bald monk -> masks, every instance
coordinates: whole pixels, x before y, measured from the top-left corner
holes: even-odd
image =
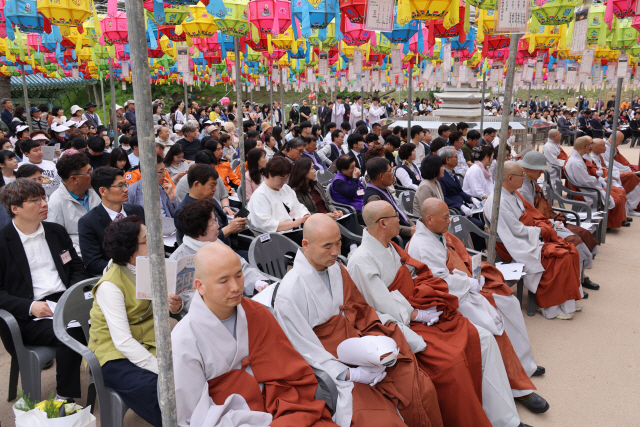
[[[571,190],[594,194],[594,191],[598,191],[601,195],[603,201],[606,195],[606,191],[601,182],[595,174],[592,163],[582,157],[590,151],[592,140],[589,136],[584,136],[576,139],[573,150],[565,166],[565,172],[571,181],[580,186],[593,187],[597,190],[591,190],[579,189],[570,184]],[[622,192],[613,191],[613,186],[609,200],[609,211],[607,219],[607,228],[612,228],[627,227],[631,224],[627,221],[626,206],[626,195]],[[591,206],[593,201],[590,197],[583,200]],[[589,168],[591,168],[594,175],[589,174]]]
[[[335,427],[324,401],[314,400],[318,384],[313,371],[304,359],[293,347],[270,312],[263,305],[243,297],[244,278],[240,261],[234,251],[226,245],[210,243],[198,250],[195,257],[195,287],[198,293],[194,296],[189,312],[172,331],[172,339],[176,394],[177,419],[179,426],[237,427],[292,426]]]
[[[547,160],[543,154],[536,151],[532,151],[524,155],[523,159],[518,162],[523,168],[525,175],[522,186],[517,192],[528,202],[538,210],[540,214],[554,223],[561,223],[562,227],[558,225],[555,229],[558,236],[575,246],[579,253],[580,257],[581,265],[583,269],[591,269],[593,265],[593,256],[598,253],[598,242],[589,231],[579,226],[567,223],[567,220],[563,213],[554,212],[551,204],[544,194],[542,188],[538,185],[537,181],[548,166]],[[585,275],[581,286],[589,289],[598,290],[600,286],[593,282]]]
[[[450,293],[458,297],[458,311],[477,326],[481,326],[491,332],[498,343],[510,382],[513,396],[534,412],[545,412],[549,407],[548,403],[533,391],[535,387],[528,377],[535,375],[542,375],[545,371],[543,367],[538,367],[535,363],[520,305],[512,290],[505,284],[502,276],[496,268],[486,263],[482,265],[483,272],[479,281],[472,276],[472,264],[471,259],[463,243],[456,237],[448,232],[450,217],[447,204],[435,197],[424,200],[421,211],[421,219],[417,224],[416,231],[407,249],[407,253],[413,258],[427,265],[434,275],[446,281]],[[496,317],[493,325],[487,325],[486,317],[493,317],[494,312]],[[535,152],[544,157],[542,153]]]
[[[611,148],[610,143],[614,143],[615,145],[614,166],[618,169],[622,171],[629,172],[637,172],[638,170],[637,166],[631,165],[629,161],[620,153],[618,147],[624,142],[625,138],[623,133],[617,130],[616,136],[612,135],[610,136],[609,140],[605,140],[607,149],[606,153],[603,153],[603,157],[607,166],[609,162],[609,155]]]
[[[550,165],[554,165],[562,168],[567,160],[568,156],[561,147],[560,143],[562,139],[562,134],[557,129],[551,129],[548,134],[548,139],[543,147],[543,152],[545,157]],[[552,168],[549,170],[552,179],[557,178],[558,173],[556,168]]]
[[[365,301],[343,266],[336,262],[340,252],[341,240],[340,231],[334,220],[322,214],[315,214],[308,219],[303,230],[302,249],[298,250],[293,267],[282,280],[277,293],[275,304],[275,315],[282,328],[294,346],[314,369],[325,371],[333,380],[338,390],[337,409],[333,420],[342,427],[351,426],[443,426],[435,388],[430,379],[419,368],[412,350],[402,332],[403,324],[399,324],[388,315],[378,315]],[[397,362],[390,366],[354,366],[338,359],[337,347],[348,338],[365,337],[392,337],[398,348]],[[368,353],[365,347],[361,354]]]
[[[515,261],[524,264],[524,286],[535,294],[537,304],[541,309],[543,316],[548,319],[558,318],[564,320],[572,319],[573,313],[583,308],[575,301],[582,298],[582,291],[580,283],[580,257],[575,247],[558,237],[553,225],[516,191],[522,186],[525,176],[522,168],[517,162],[507,161],[504,165],[504,173],[501,191],[501,201],[497,229],[498,235],[502,243],[497,246],[498,253],[505,262]],[[484,207],[484,213],[490,222],[494,220],[491,216],[493,195],[490,195]]]
[[[640,206],[640,178],[638,175],[640,172],[634,172],[625,166],[621,169],[616,166],[616,162],[614,159],[614,164],[612,180],[612,186],[624,189],[627,199],[626,206],[628,215],[633,216],[640,216],[640,213],[637,211]],[[598,178],[604,178],[600,182],[607,179],[609,163],[605,159],[605,154],[608,159],[607,150],[608,150],[606,142],[602,139],[594,139],[588,159],[602,172],[598,174]]]
[[[445,281],[434,276],[426,265],[412,258],[392,240],[399,232],[399,222],[396,212],[391,204],[383,200],[370,202],[363,208],[363,217],[366,225],[361,246],[350,254],[347,270],[364,298],[379,314],[391,316],[397,322],[410,327],[411,332],[405,335],[416,355],[419,364],[433,382],[436,388],[444,425],[448,427],[465,427],[496,426],[515,427],[522,426],[515,407],[508,379],[498,346],[492,334],[484,328],[476,326],[458,312],[458,298],[451,294]]]

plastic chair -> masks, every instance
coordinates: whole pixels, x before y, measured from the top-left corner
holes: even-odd
[[[592,129],[592,134],[593,138],[603,138],[605,134],[605,131],[603,130],[596,130]],[[632,143],[633,145],[633,140]]]
[[[236,158],[232,160],[231,165],[231,169],[235,171],[236,168],[240,162],[241,161],[237,158]]]
[[[640,140],[640,130],[638,129],[632,129],[632,139],[630,144],[630,148],[633,148],[635,145],[636,141]]]
[[[276,233],[265,233],[253,240],[248,250],[249,256],[249,263],[263,272],[272,276],[282,279],[287,274],[287,266],[292,264],[299,247],[296,243],[284,236]]]
[[[415,195],[415,191],[408,190],[402,192],[398,197],[400,207],[406,212],[413,214],[413,204]]]
[[[0,317],[6,324],[10,333],[15,352],[12,353],[7,350],[11,355],[11,362],[7,402],[16,399],[17,393],[18,378],[20,375],[22,386],[22,390],[29,395],[31,401],[41,401],[41,372],[46,363],[47,363],[56,357],[56,347],[24,345],[18,323],[14,316],[6,310],[0,310]]]
[[[335,207],[340,209],[345,213],[350,213],[354,214],[354,218],[356,223],[356,226],[359,231],[359,234],[362,234],[363,225],[359,224],[357,212],[354,206],[342,203],[338,203],[333,199],[331,190],[333,182],[330,182],[326,189],[326,193],[330,201]]]
[[[317,182],[324,186],[333,180],[335,176],[335,174],[327,170],[318,170],[317,173],[316,178]]]
[[[58,302],[53,321],[55,335],[64,344],[81,355],[87,362],[91,371],[91,381],[88,387],[86,405],[92,405],[92,413],[95,408],[96,393],[100,410],[100,422],[102,426],[119,427],[123,426],[123,418],[129,408],[115,391],[105,386],[102,373],[101,366],[96,356],[90,349],[73,338],[67,332],[67,324],[74,320],[79,322],[88,341],[90,325],[90,313],[94,300],[92,296],[87,297],[100,278],[91,278],[75,284],[64,293]]]
[[[460,185],[461,189],[463,186],[465,176],[461,174],[457,173],[454,174],[458,177],[458,178]]]

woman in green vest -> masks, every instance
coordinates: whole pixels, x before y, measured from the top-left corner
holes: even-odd
[[[152,305],[149,299],[136,299],[136,257],[148,255],[146,229],[140,217],[133,215],[111,223],[105,232],[104,247],[106,253],[111,259],[103,276],[93,289],[94,302],[91,312],[91,323],[89,347],[96,355],[101,365],[105,385],[116,391],[127,405],[140,416],[154,426],[162,427],[161,414],[157,396],[157,385],[158,369],[154,331],[154,322]],[[182,301],[179,296],[169,294],[169,308],[172,313],[178,313],[182,307]]]

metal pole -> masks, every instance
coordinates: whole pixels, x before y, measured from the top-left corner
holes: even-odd
[[[579,104],[578,112],[578,116],[579,116],[583,108],[583,103],[580,98],[581,94],[582,87],[582,83],[579,83],[579,87],[578,92],[579,93],[578,100],[578,106]],[[577,138],[579,125],[579,119],[577,116],[577,120],[576,127],[574,133],[574,145]]]
[[[183,73],[184,98],[184,101],[185,105],[184,109],[184,113],[186,121],[188,122],[188,115],[189,117],[188,108],[188,101],[187,86]]]
[[[117,120],[116,107],[115,88],[114,75],[112,63],[112,59],[109,59],[110,88],[111,104],[111,111],[112,129],[114,137],[114,142],[113,147],[119,147],[118,138],[118,133]]]
[[[166,427],[176,427],[177,422],[171,339],[171,326],[169,320],[168,294],[162,228],[159,187],[157,175],[157,162],[151,104],[152,99],[145,29],[146,14],[141,0],[125,0],[129,39],[134,100],[138,107],[136,123],[140,150],[140,164],[142,175],[145,221],[147,228],[147,242],[153,293],[152,301],[154,314],[154,323],[158,368],[158,398],[162,414],[162,425]]]
[[[499,212],[506,147],[508,135],[509,114],[505,113],[503,108],[503,112],[500,131],[500,140],[497,161],[497,170],[494,184],[493,199],[489,237],[487,252],[488,263],[495,266],[497,228]],[[517,43],[521,35],[511,34],[507,74],[505,82],[505,93],[504,106],[510,106],[511,104],[513,89],[513,83],[515,72],[517,49]]]
[[[411,138],[411,127],[413,107],[412,92],[412,86],[413,68],[411,64],[409,64],[408,83],[408,93],[409,109],[409,113],[407,129],[408,140],[412,139]]]
[[[283,114],[282,121],[283,131],[287,130],[286,129],[287,118],[286,114],[286,110],[284,100],[284,71],[281,66],[280,68],[279,66],[280,80],[280,86],[281,102],[282,116]]]
[[[31,133],[33,128],[32,127],[32,123],[30,111],[30,104],[29,100],[26,80],[24,68],[24,64],[21,64],[21,75],[22,79],[23,93],[25,101],[25,113],[27,118],[27,122],[29,129],[29,133]]]
[[[486,70],[483,74],[482,92],[481,109],[481,113],[480,132],[484,131],[483,130],[484,120],[484,109],[485,111],[484,104],[485,97],[486,79]],[[503,110],[503,115],[504,113],[504,108]]]
[[[238,129],[239,137],[239,151],[241,178],[240,200],[243,207],[246,205],[246,192],[245,169],[244,135],[243,129]],[[239,50],[239,38],[234,36],[235,69],[236,73],[236,88],[237,104],[241,106],[242,100],[242,91],[241,68]]]
[[[608,170],[613,172],[614,164],[614,158],[616,154],[616,143],[620,108],[620,101],[623,82],[623,78],[618,78],[614,111],[614,116],[612,126],[612,137],[609,138],[610,148]],[[613,173],[608,173],[607,180],[606,193],[604,203],[604,212],[603,221],[606,225],[608,219],[609,201],[611,192],[612,178]],[[602,243],[605,243],[606,237],[606,233],[603,233],[602,239]]]
[[[271,125],[275,127],[275,111],[273,107],[273,86],[272,71],[268,78],[269,80],[270,104],[271,114]]]
[[[104,120],[103,124],[106,126],[107,121],[108,122],[106,114],[106,106],[105,101],[104,88],[103,79],[102,77],[100,78],[101,92],[102,105],[103,113],[103,120]]]

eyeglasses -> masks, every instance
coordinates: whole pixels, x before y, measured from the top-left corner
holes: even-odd
[[[167,169],[163,168],[157,171],[158,175],[164,175],[166,171],[166,170]]]
[[[526,176],[523,170],[522,174],[509,174],[509,176],[516,176],[524,178]]]
[[[395,218],[399,218],[399,213],[397,212],[396,211],[395,215],[391,216],[382,217],[375,221],[375,223],[378,223],[380,220],[385,219]]]
[[[38,198],[28,199],[23,202],[25,202],[37,204],[43,203],[41,202],[46,201],[46,197],[40,197]]]
[[[128,189],[130,185],[128,184],[130,183],[125,182],[117,185],[113,185],[109,187],[113,188],[117,188],[121,190],[126,189]]]
[[[89,169],[87,173],[83,173],[71,174],[71,176],[78,176],[91,175],[93,171],[93,169]]]

